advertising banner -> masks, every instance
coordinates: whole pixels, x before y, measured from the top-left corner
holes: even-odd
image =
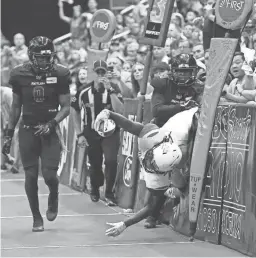
[[[203,193],[200,205],[197,224],[197,229],[195,237],[204,240],[217,244],[219,237],[219,232],[221,213],[222,191],[222,180],[225,169],[226,153],[227,129],[227,123],[226,123],[228,111],[228,107],[219,106],[216,112],[216,116],[212,133],[210,151],[209,149],[206,170],[206,178],[203,185]],[[176,207],[169,203],[166,207],[164,213],[168,213],[170,217],[170,224],[175,230],[185,235],[189,235],[189,215],[188,211],[189,205],[189,199],[186,195],[185,198],[180,198],[180,202]]]
[[[119,151],[118,162],[116,192],[117,200],[120,207],[127,209],[134,209],[134,202],[136,191],[137,190],[133,182],[137,179],[139,170],[135,172],[137,173],[132,174],[133,150],[134,136],[126,131],[121,130],[121,143]],[[136,121],[136,117],[138,105],[138,99],[124,99],[124,106],[125,112],[124,116],[133,121]],[[152,118],[148,115],[150,108],[150,102],[145,102],[143,107],[144,111],[143,117],[147,116],[149,118],[144,122],[149,122]]]
[[[256,154],[255,150],[256,144],[255,138],[256,130],[256,109],[243,106],[231,106],[229,111],[228,122],[227,156],[226,171],[223,184],[224,188],[223,193],[222,225],[221,226],[221,243],[226,246],[244,253],[256,255],[256,186]]]
[[[144,33],[143,37],[139,40],[139,43],[162,47],[164,46],[166,40],[172,13],[174,4],[174,0],[150,0],[149,2],[149,6],[148,13],[146,21]]]

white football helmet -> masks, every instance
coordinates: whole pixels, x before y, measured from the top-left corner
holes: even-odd
[[[172,139],[165,138],[163,141],[156,145],[154,147],[147,151],[142,161],[144,169],[148,172],[151,173],[161,174],[165,174],[171,171],[175,165],[178,165],[182,157],[182,152],[178,145],[171,140]]]
[[[116,128],[116,126],[115,122],[111,119],[99,119],[95,125],[95,129],[100,136],[104,137],[108,137],[113,134]]]

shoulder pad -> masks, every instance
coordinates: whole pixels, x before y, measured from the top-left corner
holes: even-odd
[[[59,76],[66,75],[70,73],[69,69],[66,67],[60,64],[56,64],[55,69],[58,75]]]

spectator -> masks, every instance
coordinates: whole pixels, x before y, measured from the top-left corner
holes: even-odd
[[[197,17],[196,13],[192,10],[191,10],[187,12],[186,17],[186,22],[191,25],[193,25],[193,22],[196,17]]]
[[[153,65],[154,65],[158,64],[156,63],[165,62],[167,65],[169,61],[169,58],[166,53],[165,50],[165,48],[159,47],[154,46],[153,51]]]
[[[171,23],[172,23],[179,27],[179,28],[183,29],[185,24],[184,17],[179,13],[174,13],[172,14]]]
[[[135,64],[137,57],[137,52],[139,48],[139,44],[137,42],[133,42],[127,45],[125,50],[124,53],[126,61],[132,63],[130,64]]]
[[[88,0],[88,3],[89,13],[94,14],[97,10],[97,8],[98,4],[96,0]]]
[[[15,35],[14,36],[14,45],[16,46],[11,47],[10,51],[11,57],[11,66],[12,68],[29,60],[27,51],[29,50],[25,44],[25,38],[23,34],[19,33]]]
[[[122,66],[118,65],[115,66],[111,68],[113,68],[113,71],[108,71],[107,76],[108,74],[108,78],[112,84],[116,86],[116,91],[118,92],[120,91],[123,98],[133,98],[132,89],[127,85],[128,79],[129,78],[125,78],[123,73],[122,72]],[[123,81],[123,79],[125,80],[127,81]]]
[[[64,13],[63,0],[59,0],[59,15],[62,20],[70,25],[71,39],[78,39],[84,43],[86,49],[89,44],[90,46],[90,35],[88,25],[88,18],[86,14],[84,16],[82,13],[82,9],[80,5],[73,5],[73,15],[71,18],[66,16]]]
[[[225,88],[222,95],[229,101],[235,102],[238,103],[246,103],[249,101],[254,101],[255,99],[255,90],[256,86],[254,82],[252,77],[251,82],[252,83],[248,83],[248,76],[243,69],[243,65],[245,61],[244,53],[240,52],[236,52],[234,57],[233,60],[231,67],[231,72],[234,78],[235,78],[226,89]]]
[[[203,61],[204,57],[204,51],[203,44],[201,43],[198,44],[193,46],[193,50],[192,48],[193,55],[197,61],[198,60]]]
[[[189,40],[192,40],[193,28],[193,26],[189,24],[186,24],[183,31],[184,36]]]
[[[133,10],[132,15],[136,23],[141,24],[139,25],[143,25],[144,20],[147,15],[147,9],[148,5],[146,5],[142,4],[140,0],[134,0],[133,2],[135,5]]]
[[[88,76],[87,67],[83,67],[79,69],[76,80],[76,86],[78,91],[81,87],[83,87],[83,88],[87,86],[88,82]]]
[[[137,62],[141,63],[145,63],[147,54],[148,52],[148,47],[145,45],[141,45],[138,50],[137,53]]]
[[[192,52],[193,44],[187,40],[183,40],[179,42],[179,49],[181,54],[190,54]]]
[[[143,77],[144,65],[140,63],[136,63],[133,67],[132,70],[131,78],[132,84],[132,89],[133,97],[136,98],[137,98],[138,94],[140,93],[143,81]],[[148,83],[146,95],[145,97],[148,99],[150,99],[152,95],[153,89],[153,87]]]

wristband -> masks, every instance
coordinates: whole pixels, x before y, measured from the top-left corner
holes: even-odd
[[[58,124],[56,120],[55,119],[51,119],[53,120],[49,121],[50,126],[53,128],[55,128]]]

